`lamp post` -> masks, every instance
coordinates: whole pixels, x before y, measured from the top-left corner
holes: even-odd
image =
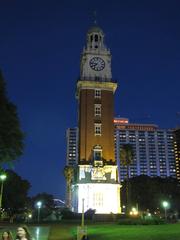
[[[40,220],[40,211],[42,204],[41,200],[40,202],[39,200],[36,204],[38,209],[38,224]]]
[[[85,200],[83,197],[82,202],[82,215],[81,226],[78,226],[77,229],[77,240],[87,239],[87,226],[84,225],[84,204]]]
[[[130,212],[130,215],[137,216],[138,214],[138,210],[134,207],[133,206]]]
[[[4,181],[6,180],[7,176],[5,174],[1,174],[0,177],[1,184],[0,195],[0,211],[2,207],[2,203],[3,189]]]
[[[125,214],[126,210],[126,206],[124,204],[122,207],[122,213]]]
[[[163,201],[162,204],[164,208],[165,212],[165,218],[167,221],[167,209],[169,205],[170,204],[166,201]]]
[[[84,227],[84,203],[85,199],[83,197],[82,202],[82,219],[81,226]]]

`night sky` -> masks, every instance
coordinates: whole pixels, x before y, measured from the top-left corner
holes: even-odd
[[[112,54],[112,70],[113,78],[118,81],[119,86],[115,96],[115,116],[127,117],[133,122],[158,124],[161,128],[175,128],[180,120],[175,113],[180,112],[180,0],[159,0],[143,1],[127,0],[121,1],[113,0],[109,1],[87,0],[62,1],[58,0],[50,1],[33,0],[29,1],[13,0],[0,0],[0,65],[7,83],[8,96],[17,106],[22,127],[26,135],[24,154],[15,165],[14,170],[25,179],[29,180],[32,185],[30,196],[42,192],[50,193],[64,200],[65,184],[63,173],[66,157],[66,128],[77,126],[77,103],[75,97],[75,89],[80,67],[80,55],[85,44],[87,31],[93,24],[93,10],[97,11],[97,23],[103,30],[105,34],[105,42]]]

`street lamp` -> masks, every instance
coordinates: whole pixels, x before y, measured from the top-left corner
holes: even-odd
[[[77,229],[77,239],[79,240],[83,239],[87,239],[87,226],[84,225],[84,204],[85,200],[83,197],[82,202],[82,217],[81,226],[78,226]]]
[[[126,212],[126,206],[124,205],[122,205],[122,214],[125,214]]]
[[[42,204],[41,200],[40,202],[39,200],[36,204],[38,209],[38,224],[40,220],[40,211]]]
[[[1,174],[0,177],[1,184],[0,195],[0,211],[2,207],[2,203],[3,189],[4,181],[5,181],[7,177],[6,174]]]
[[[170,204],[166,201],[163,201],[162,204],[164,208],[165,212],[165,219],[167,219],[167,209],[169,205]]]
[[[27,222],[30,222],[32,218],[32,214],[30,213],[28,213],[27,216]]]
[[[130,212],[130,216],[131,215],[137,216],[138,214],[138,210],[134,207],[133,206]]]
[[[84,203],[85,199],[83,197],[82,202],[82,219],[81,226],[84,227]]]

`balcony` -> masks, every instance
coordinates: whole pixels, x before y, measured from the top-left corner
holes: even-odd
[[[114,80],[110,78],[96,77],[81,77],[80,79],[80,76],[77,80],[77,82],[82,81],[87,81],[102,82],[108,82],[117,83],[117,80]]]

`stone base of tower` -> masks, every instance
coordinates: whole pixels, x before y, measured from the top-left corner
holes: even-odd
[[[84,198],[84,211],[86,211],[89,209],[94,209],[96,210],[95,214],[108,214],[112,213],[117,214],[121,213],[120,200],[120,184],[102,183],[82,183],[74,185],[73,184],[73,189],[72,193],[73,201],[72,203],[73,207],[73,211],[80,213],[82,213],[82,204]]]

